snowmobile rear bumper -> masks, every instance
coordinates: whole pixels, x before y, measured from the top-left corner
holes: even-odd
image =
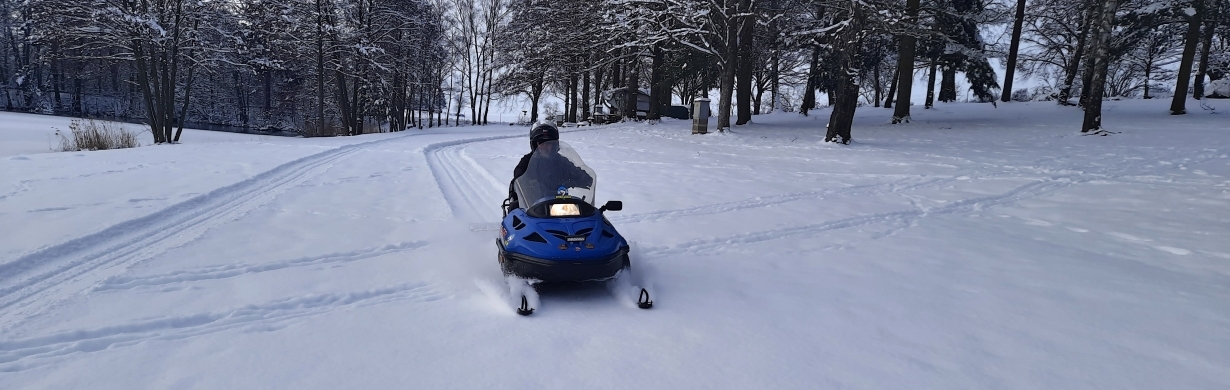
[[[557,260],[543,259],[505,251],[501,246],[500,251],[502,265],[505,272],[529,279],[536,279],[545,282],[569,282],[599,280],[608,279],[615,276],[619,271],[627,266],[627,248],[622,248],[611,255],[605,257],[590,259],[577,259]]]

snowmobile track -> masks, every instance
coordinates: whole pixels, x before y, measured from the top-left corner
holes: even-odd
[[[490,221],[499,219],[498,205],[506,195],[500,190],[501,182],[463,153],[464,147],[469,144],[481,142],[524,137],[524,135],[514,135],[474,138],[433,144],[424,148],[424,155],[442,193],[454,216],[469,222]]]
[[[416,283],[368,290],[339,293],[316,294],[236,307],[221,311],[145,319],[95,329],[73,330],[25,339],[0,340],[0,372],[15,372],[39,367],[52,361],[48,359],[78,352],[89,352],[132,345],[151,340],[173,340],[220,332],[236,328],[259,329],[274,329],[282,327],[282,323],[299,318],[322,314],[342,309],[408,301],[415,302],[430,302],[449,298],[447,294],[439,291],[430,284]]]
[[[490,141],[528,137],[523,134],[477,137],[431,144],[423,148],[423,153],[440,189],[454,216],[472,222],[486,222],[500,219],[499,204],[506,197],[504,181],[493,176],[464,153],[464,148],[471,144]],[[561,134],[602,130],[597,128],[565,131]]]
[[[213,226],[232,220],[266,203],[285,191],[327,170],[338,161],[368,147],[421,134],[410,135],[344,146],[293,160],[252,177],[171,206],[146,216],[119,223],[91,234],[28,253],[0,266],[0,319],[0,324],[14,324],[14,317],[31,315],[124,270],[128,266],[194,240]],[[31,301],[36,296],[41,299]]]

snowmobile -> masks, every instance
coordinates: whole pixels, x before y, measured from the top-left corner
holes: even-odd
[[[511,198],[504,200],[500,236],[496,240],[499,264],[514,294],[520,294],[521,304],[517,311],[520,315],[530,315],[534,310],[524,293],[512,286],[513,280],[528,280],[531,288],[535,283],[605,281],[627,274],[631,267],[628,243],[604,216],[605,212],[622,210],[622,202],[613,200],[595,208],[596,174],[580,158],[574,149],[561,141],[553,140],[534,150],[526,172],[514,180],[515,206]],[[648,291],[642,288],[638,297],[638,307],[645,309],[653,307]]]

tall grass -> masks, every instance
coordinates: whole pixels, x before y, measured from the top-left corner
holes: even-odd
[[[107,150],[112,149],[131,148],[140,146],[137,133],[129,130],[121,123],[106,121],[97,121],[93,119],[73,119],[69,126],[70,135],[66,135],[56,131],[60,138],[59,151]]]

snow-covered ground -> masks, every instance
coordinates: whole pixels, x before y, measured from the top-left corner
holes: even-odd
[[[570,128],[562,135],[599,174],[598,200],[622,199],[626,208],[609,216],[634,246],[633,267],[655,292],[655,308],[643,311],[605,285],[540,288],[541,308],[531,317],[518,317],[503,296],[492,231],[471,231],[471,224],[496,222],[512,168],[527,148],[526,128],[496,125],[324,139],[300,139],[189,132],[183,144],[97,152],[51,153],[37,144],[55,118],[2,114],[0,133],[0,389],[267,388],[715,388],[1222,389],[1230,387],[1230,125],[1230,103],[1184,116],[1167,116],[1168,101],[1106,102],[1107,137],[1078,135],[1081,111],[1045,103],[939,105],[934,111],[915,107],[913,124],[889,126],[889,109],[860,108],[852,146],[820,143],[827,113],[766,115],[732,133],[692,136],[685,121]]]

